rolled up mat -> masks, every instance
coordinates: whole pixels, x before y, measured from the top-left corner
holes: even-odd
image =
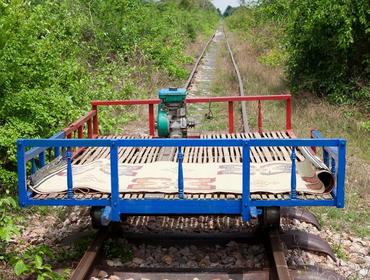
[[[299,149],[305,158],[305,160],[297,163],[297,168],[302,178],[312,190],[319,189],[319,184],[318,180],[324,185],[325,189],[325,193],[331,192],[335,184],[335,178],[327,166],[322,162],[320,158],[313,154],[305,147],[299,147]]]

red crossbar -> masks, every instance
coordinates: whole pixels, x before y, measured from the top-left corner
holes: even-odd
[[[234,112],[233,103],[234,102],[230,101],[228,103],[228,108],[229,124],[229,132],[230,134],[234,133]]]
[[[199,103],[220,102],[230,102],[228,101],[235,102],[247,101],[282,100],[291,100],[291,94],[285,94],[283,95],[273,95],[251,96],[236,96],[214,97],[190,98],[186,98],[186,103]],[[149,99],[145,100],[139,99],[141,100],[105,100],[107,101],[96,100],[91,102],[91,106],[104,106],[125,105],[140,105],[159,104],[161,99]]]
[[[87,133],[89,138],[91,138],[91,122],[97,115],[97,111],[95,110],[93,110],[87,113],[87,114],[71,124],[66,128],[65,127],[64,131],[68,138],[71,138],[72,134],[73,133],[77,131],[78,133],[78,138],[83,138],[83,132],[85,124],[87,125],[88,133]]]
[[[141,100],[104,100],[106,101],[98,100],[92,101],[91,104],[93,107],[100,106],[111,106],[126,105],[124,106],[133,105],[143,105],[154,104],[158,104],[160,103],[160,99],[148,99],[144,100],[140,99]]]
[[[224,102],[228,103],[229,127],[229,133],[234,133],[234,112],[233,108],[234,102],[251,101],[258,101],[258,130],[262,132],[262,122],[263,118],[262,113],[262,106],[261,101],[286,101],[286,130],[292,130],[291,121],[292,107],[290,94],[281,94],[279,95],[270,95],[248,96],[235,96],[213,97],[190,98],[186,98],[186,104],[203,103]],[[146,100],[110,100],[102,101],[96,100],[91,102],[93,112],[97,112],[93,117],[93,134],[98,136],[98,106],[118,106],[141,105],[148,105],[149,127],[149,134],[153,137],[155,133],[154,124],[154,105],[161,103],[160,99],[148,99]]]

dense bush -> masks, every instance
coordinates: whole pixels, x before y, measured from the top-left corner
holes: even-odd
[[[185,78],[187,73],[184,67],[192,58],[186,56],[184,51],[187,44],[195,40],[199,33],[210,34],[218,20],[218,13],[209,0],[198,1],[194,0],[159,1],[137,0],[95,0],[91,1],[77,0],[16,1],[0,0],[0,262],[6,261],[14,266],[14,271],[17,276],[32,275],[38,279],[60,279],[45,261],[53,257],[48,248],[41,246],[31,247],[24,251],[9,252],[9,240],[19,233],[15,211],[16,202],[11,196],[15,191],[16,175],[15,143],[18,138],[39,137],[48,137],[60,130],[77,117],[89,110],[89,101],[93,99],[128,99],[138,94],[145,98],[151,93],[146,91],[152,73],[159,73],[164,80],[178,81]],[[121,114],[116,118],[107,118],[101,122],[104,129],[111,130],[117,118],[127,118],[127,114]],[[4,277],[1,270],[0,278]]]
[[[310,1],[297,1],[290,4],[291,12],[287,27],[287,34],[288,50],[290,57],[288,67],[289,74],[294,88],[311,90],[319,94],[328,95],[336,101],[342,102],[352,99],[366,102],[370,104],[369,86],[370,76],[370,2],[365,0],[343,1],[326,1],[320,0]]]
[[[15,142],[18,137],[47,137],[62,128],[69,122],[88,109],[90,99],[102,99],[127,98],[142,91],[137,76],[144,76],[149,66],[152,72],[160,71],[171,79],[181,79],[187,76],[183,66],[190,60],[184,53],[185,45],[196,38],[196,34],[211,32],[218,19],[217,12],[208,0],[198,1],[192,0],[170,1],[118,0],[105,0],[85,1],[81,0],[41,1],[14,1],[0,0],[0,188],[14,183],[15,159]]]
[[[234,12],[228,21],[231,27],[243,31],[268,24],[284,31],[284,36],[278,36],[279,41],[283,47],[282,52],[287,52],[287,72],[293,90],[308,90],[323,96],[327,96],[336,102],[355,102],[370,111],[370,24],[370,2],[366,0],[340,1],[316,0],[304,0],[300,1],[286,0],[263,0],[256,6],[239,9],[238,13]],[[250,17],[251,13],[253,20],[248,20],[249,25],[242,23],[238,23],[238,17]]]
[[[275,20],[266,16],[266,12],[263,12],[260,6],[256,7],[241,7],[234,9],[231,16],[227,17],[227,26],[233,31],[239,32],[242,36],[253,48],[257,52],[260,62],[274,67],[285,64],[286,51],[283,40],[284,34],[283,24],[282,24]]]

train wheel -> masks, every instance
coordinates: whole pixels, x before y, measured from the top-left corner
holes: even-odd
[[[265,207],[262,209],[262,213],[259,217],[259,224],[262,229],[280,228],[280,207]]]
[[[91,223],[93,228],[95,229],[99,229],[100,228],[104,226],[101,223],[101,216],[104,208],[102,207],[91,207],[90,210]]]

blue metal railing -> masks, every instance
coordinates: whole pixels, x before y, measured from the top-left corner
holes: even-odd
[[[344,189],[343,191],[337,186],[345,183],[343,182],[338,182],[338,180],[344,180],[344,177],[340,176],[336,176],[338,171],[339,174],[339,169],[345,170],[345,158],[346,148],[344,143],[341,147],[331,146],[326,146],[322,147],[323,151],[323,160],[325,164],[331,171],[334,176],[337,180],[337,183],[334,188],[332,192],[333,196],[343,197],[338,203],[338,207],[344,207]],[[318,130],[312,130],[311,135],[313,139],[325,139]],[[344,161],[344,166],[336,166],[339,161],[343,163]],[[339,195],[338,193],[339,190]]]
[[[48,148],[49,147],[33,147],[33,148],[26,152],[25,155],[25,161],[27,161],[31,160],[31,171],[33,175],[37,170],[37,167],[36,160],[38,160],[38,167],[41,168],[45,166],[46,161],[45,152]],[[48,139],[46,140],[59,139],[64,139],[65,137],[65,133],[64,131],[60,131]],[[60,149],[59,147],[55,147],[53,148],[54,152],[54,157],[58,157],[60,154]]]
[[[132,210],[128,209],[131,204],[122,204],[123,199],[119,198],[118,151],[119,147],[177,147],[178,153],[178,191],[179,201],[187,201],[184,195],[184,186],[182,152],[182,147],[242,147],[242,197],[240,206],[234,205],[231,211],[238,211],[246,221],[250,214],[250,207],[256,207],[278,205],[294,206],[313,205],[321,205],[343,207],[344,203],[345,153],[346,141],[342,139],[61,139],[55,138],[45,139],[22,139],[17,142],[18,176],[19,199],[21,206],[34,205],[71,205],[108,206],[112,207],[112,219],[118,220],[121,211],[145,211],[133,205]],[[292,147],[291,155],[292,163],[290,199],[278,202],[274,200],[258,201],[250,200],[250,147]],[[110,147],[111,183],[111,197],[107,199],[73,199],[73,183],[71,149],[78,147]],[[332,170],[334,169],[336,177],[336,184],[332,200],[320,200],[322,204],[308,200],[301,200],[297,198],[296,183],[296,147],[322,147],[327,153],[327,157],[332,160]],[[26,180],[26,162],[44,153],[46,149],[67,149],[67,198],[42,201],[37,201],[28,195]],[[200,212],[217,211],[205,206]],[[156,203],[152,205],[142,204],[148,212]],[[27,147],[36,147],[27,152],[25,152]],[[184,208],[179,205],[179,211]]]

